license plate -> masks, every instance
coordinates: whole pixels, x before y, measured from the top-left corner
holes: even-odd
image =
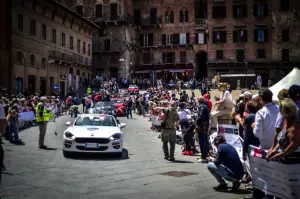
[[[99,144],[97,143],[86,143],[85,146],[85,148],[99,148]]]

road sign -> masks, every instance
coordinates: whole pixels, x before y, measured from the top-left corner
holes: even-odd
[[[54,89],[58,90],[59,89],[59,85],[58,84],[54,84],[53,87]]]

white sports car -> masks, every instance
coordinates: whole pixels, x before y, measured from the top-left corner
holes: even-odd
[[[118,124],[118,122],[113,116],[104,114],[82,114],[76,118],[74,122],[65,122],[68,127],[63,134],[63,155],[68,158],[73,153],[112,153],[118,155],[116,156],[122,157],[123,143],[123,135],[122,128],[126,127],[125,123]]]

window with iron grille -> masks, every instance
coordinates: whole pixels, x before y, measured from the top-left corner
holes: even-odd
[[[234,30],[233,33],[233,42],[247,42],[247,30]]]
[[[227,32],[225,31],[214,31],[213,34],[213,43],[226,43],[227,41]]]
[[[289,61],[290,61],[289,53],[290,55],[289,49],[282,49],[282,61],[286,62]]]
[[[215,6],[214,5],[213,10],[212,18],[226,18],[226,6]]]
[[[264,49],[257,49],[257,59],[265,59],[266,57],[266,50]]]
[[[220,60],[224,59],[223,50],[216,50],[216,60]]]
[[[253,9],[253,13],[255,17],[263,17],[268,16],[268,4],[254,4]]]
[[[240,18],[247,17],[247,10],[248,12],[247,7],[247,5],[233,5],[233,17],[236,18]]]

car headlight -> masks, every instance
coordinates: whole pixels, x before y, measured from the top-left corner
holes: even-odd
[[[72,133],[67,131],[66,133],[65,131],[65,138],[68,139],[75,139],[75,137]]]
[[[115,134],[110,137],[115,140],[118,140],[122,138],[122,134],[118,133]]]

